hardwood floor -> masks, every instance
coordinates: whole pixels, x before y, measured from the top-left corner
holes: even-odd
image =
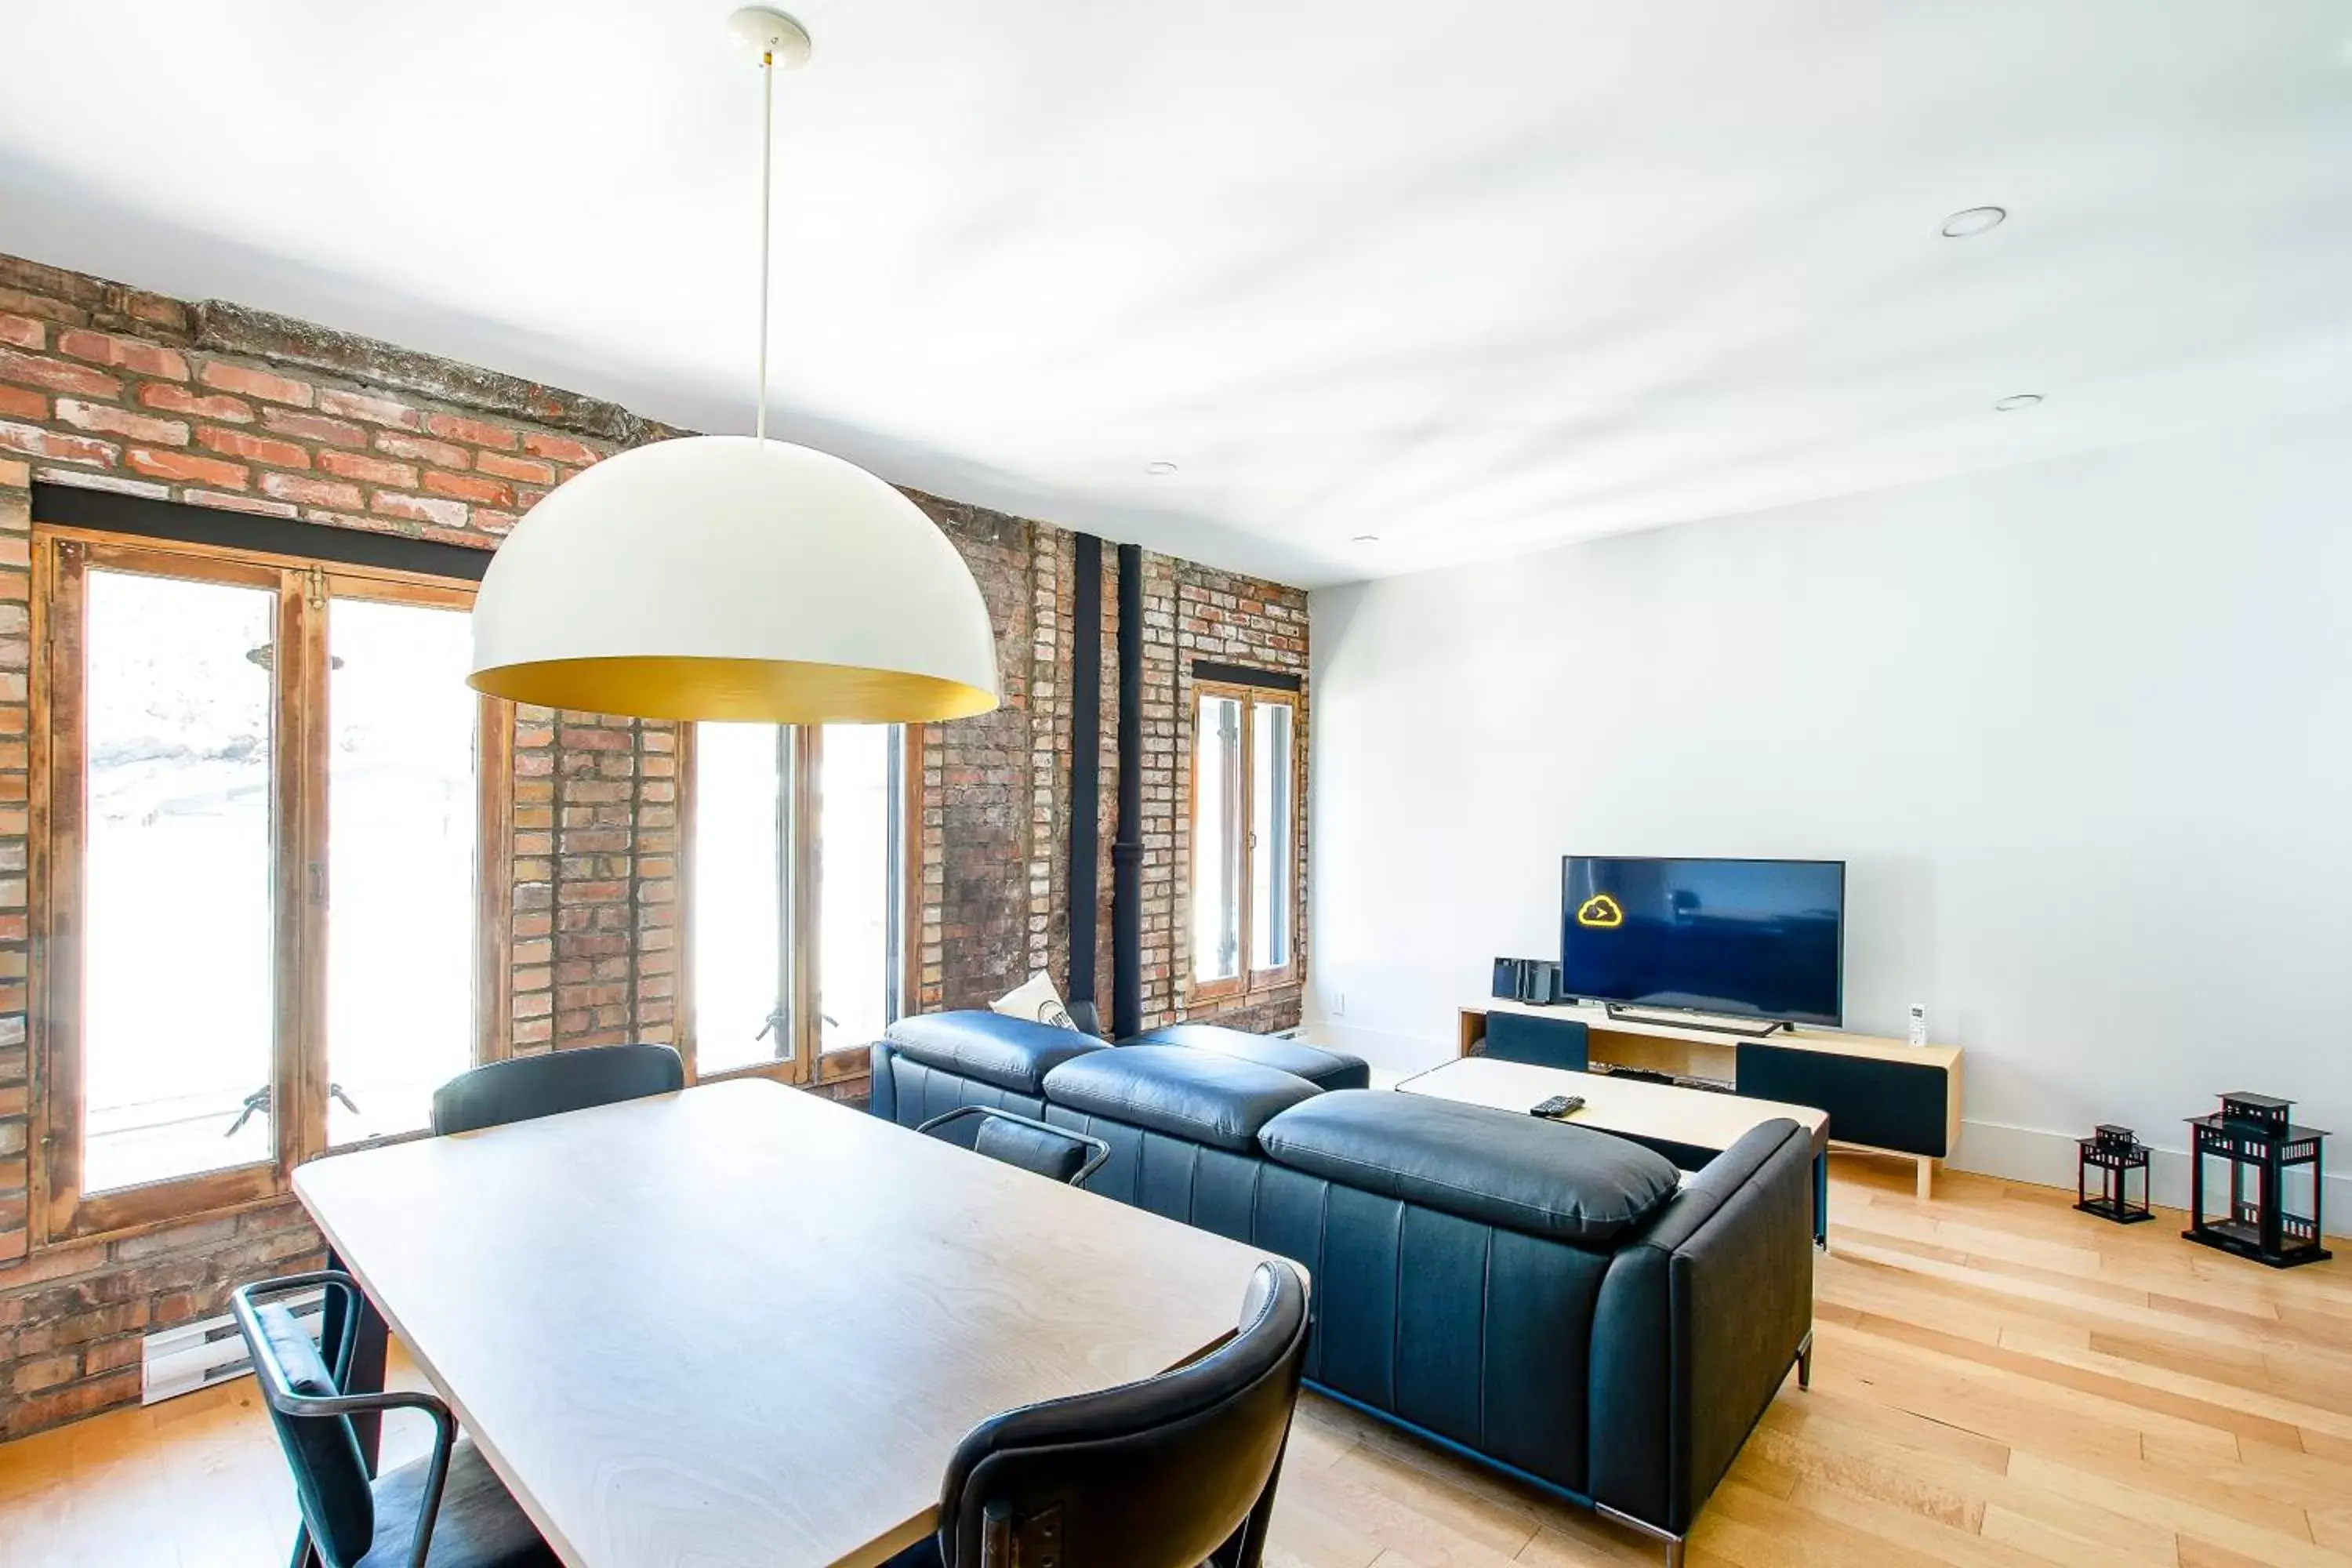
[[[1690,1563],[1758,1568],[2179,1564],[2187,1568],[2352,1563],[2352,1266],[2342,1260],[2281,1274],[2182,1243],[2176,1216],[2123,1228],[2073,1213],[2061,1194],[1947,1174],[1931,1202],[1915,1200],[1909,1165],[1840,1156],[1833,1163],[1832,1252],[1820,1268],[1814,1387],[1786,1387],[1696,1527]],[[0,1448],[0,1561],[15,1568],[222,1568],[283,1563],[294,1521],[289,1482],[250,1383],[241,1382],[145,1410],[118,1412]],[[1483,1568],[1494,1564],[1656,1564],[1656,1546],[1310,1396],[1300,1408],[1268,1561],[1286,1568]],[[394,1431],[387,1448],[396,1458],[421,1448],[422,1433]]]

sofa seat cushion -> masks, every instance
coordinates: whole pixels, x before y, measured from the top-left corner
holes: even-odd
[[[980,1010],[961,1010],[903,1018],[890,1025],[885,1033],[896,1052],[937,1070],[956,1074],[1019,1094],[1041,1096],[1045,1079],[1055,1068],[1076,1058],[1109,1048],[1106,1041],[1068,1028]]]
[[[1585,1245],[1601,1245],[1645,1223],[1675,1195],[1679,1173],[1664,1157],[1620,1138],[1524,1115],[1391,1091],[1340,1090],[1303,1101],[1261,1128],[1259,1144],[1276,1162],[1333,1181],[1512,1230]]]
[[[1304,1079],[1324,1089],[1369,1088],[1369,1067],[1360,1058],[1293,1040],[1255,1034],[1215,1024],[1187,1023],[1163,1026],[1139,1035],[1124,1045],[1167,1045],[1210,1052],[1276,1068]]]
[[[1271,1119],[1320,1093],[1314,1085],[1292,1074],[1255,1063],[1173,1046],[1139,1045],[1090,1053],[1065,1062],[1045,1075],[1045,1092],[1051,1104],[1234,1152],[1255,1152],[1257,1133]]]

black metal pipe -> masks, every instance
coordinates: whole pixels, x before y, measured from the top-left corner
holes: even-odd
[[[1099,817],[1100,679],[1102,617],[1102,541],[1095,535],[1079,533],[1076,541],[1072,627],[1070,819],[1067,858],[1067,1002],[1092,1005],[1096,1000]]]
[[[1118,791],[1116,837],[1113,847],[1113,1038],[1125,1038],[1141,1031],[1141,974],[1140,971],[1142,829],[1142,564],[1139,546],[1121,543],[1118,551]]]

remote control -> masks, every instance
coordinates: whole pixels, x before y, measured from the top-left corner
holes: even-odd
[[[1531,1108],[1530,1114],[1549,1120],[1566,1120],[1583,1108],[1585,1101],[1582,1096],[1569,1095],[1552,1097]]]

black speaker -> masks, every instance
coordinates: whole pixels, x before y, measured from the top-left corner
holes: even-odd
[[[1494,963],[1491,994],[1494,997],[1538,1005],[1554,1005],[1561,1000],[1559,964],[1551,960],[1496,958]]]

